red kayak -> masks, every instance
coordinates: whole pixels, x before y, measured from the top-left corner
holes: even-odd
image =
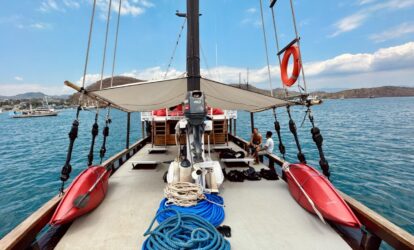
[[[53,225],[59,225],[67,223],[91,211],[99,205],[105,197],[108,185],[108,181],[111,171],[112,170],[107,171],[103,166],[93,166],[86,169],[77,176],[67,190],[59,204],[50,222]]]
[[[361,224],[358,219],[327,178],[313,168],[305,164],[291,164],[288,171],[285,171],[287,181],[289,188],[291,194],[301,206],[311,213],[315,214],[315,212],[308,200],[296,183],[292,176],[293,175],[312,201],[313,201],[316,207],[325,219],[341,225],[356,228],[361,227]]]

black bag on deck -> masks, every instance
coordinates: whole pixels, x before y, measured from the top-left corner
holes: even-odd
[[[224,150],[219,153],[219,157],[222,159],[240,159],[245,158],[245,153],[242,151],[237,151],[237,152],[231,149],[228,149]]]

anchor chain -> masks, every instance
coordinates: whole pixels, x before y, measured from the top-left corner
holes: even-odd
[[[290,106],[287,106],[287,111],[289,118],[289,128],[294,137],[298,151],[297,157],[300,162],[306,164],[306,160],[305,156],[302,152],[297,132],[297,129],[296,125],[291,116],[290,110]]]

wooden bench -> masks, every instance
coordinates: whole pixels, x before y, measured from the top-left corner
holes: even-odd
[[[153,148],[149,148],[148,150],[149,155],[150,154],[155,153],[153,154],[161,153],[165,153],[167,152],[167,148],[165,147],[157,147]]]
[[[254,162],[254,159],[252,158],[231,158],[229,159],[221,159],[220,161],[225,163],[227,167],[249,167],[250,165],[250,163]]]
[[[130,162],[132,165],[132,169],[136,170],[145,169],[155,169],[160,162],[156,161],[147,161],[141,160],[143,161],[130,161]]]

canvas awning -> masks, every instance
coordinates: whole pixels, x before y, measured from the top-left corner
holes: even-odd
[[[88,92],[92,95],[104,100],[125,111],[131,112],[150,111],[163,108],[175,106],[183,102],[186,96],[187,90],[187,78],[178,78],[169,80],[144,82],[128,84],[100,90]],[[201,90],[205,94],[207,104],[212,107],[230,110],[242,110],[252,112],[256,112],[261,111],[275,107],[285,106],[289,103],[284,100],[279,99],[258,93],[235,87],[207,79],[201,77],[200,86]]]

